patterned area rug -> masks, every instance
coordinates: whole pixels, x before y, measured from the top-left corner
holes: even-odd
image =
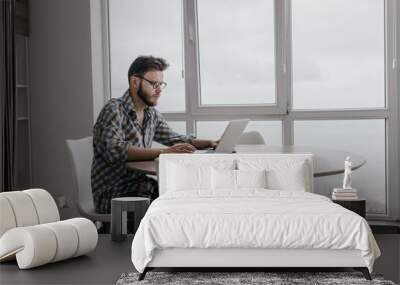
[[[220,284],[224,285],[241,284],[266,284],[270,285],[315,284],[341,285],[354,284],[363,284],[396,285],[392,281],[384,280],[382,276],[378,275],[372,275],[373,281],[366,280],[362,274],[358,272],[148,272],[144,280],[138,281],[139,273],[134,273],[122,274],[115,285],[134,285],[138,284],[142,285],[149,284],[170,284],[174,285],[177,284],[181,285],[188,284]]]

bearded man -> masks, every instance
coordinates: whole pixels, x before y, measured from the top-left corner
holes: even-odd
[[[127,161],[153,160],[162,153],[190,153],[196,150],[216,146],[216,141],[196,139],[192,136],[180,135],[173,131],[159,112],[153,107],[157,105],[158,100],[167,84],[163,80],[163,72],[169,67],[164,59],[151,56],[140,56],[134,60],[129,69],[128,74],[129,87],[122,97],[111,99],[102,109],[94,126],[93,133],[93,144],[94,154],[91,172],[91,183],[95,208],[98,213],[110,213],[111,198],[132,196],[147,197],[153,200],[158,197],[158,188],[157,181],[141,173],[130,170],[126,166]],[[169,148],[151,148],[153,140]]]

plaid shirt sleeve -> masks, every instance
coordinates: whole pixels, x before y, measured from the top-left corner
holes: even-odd
[[[164,145],[171,146],[178,143],[191,143],[192,139],[196,138],[195,137],[191,135],[181,135],[173,131],[159,112],[157,110],[156,115],[156,123],[154,139],[157,142]]]
[[[125,132],[126,126],[123,125],[123,120],[121,116],[121,112],[116,104],[110,104],[108,108],[103,109],[103,111],[101,115],[102,119],[99,123],[99,126],[95,127],[94,136],[97,140],[98,138],[97,143],[101,149],[101,150],[106,161],[110,163],[121,162],[127,161],[128,157],[127,150],[129,143],[125,136]]]

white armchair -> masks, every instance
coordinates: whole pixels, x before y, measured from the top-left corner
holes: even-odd
[[[60,218],[59,213],[55,202],[49,193],[42,189],[29,189],[31,190],[7,192],[0,193],[0,262],[10,260],[16,258],[18,265],[20,269],[26,269],[61,260],[82,255],[94,250],[97,244],[98,236],[95,225],[89,220],[84,218],[75,218],[59,222]]]

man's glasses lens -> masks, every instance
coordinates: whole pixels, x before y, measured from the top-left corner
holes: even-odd
[[[143,76],[138,75],[136,76],[146,81],[151,84],[154,89],[161,88],[159,89],[164,89],[167,85],[167,83],[166,82],[154,81],[149,80],[143,77]]]
[[[164,82],[154,82],[153,84],[153,88],[156,89],[158,88],[163,89],[165,88],[167,84]]]

